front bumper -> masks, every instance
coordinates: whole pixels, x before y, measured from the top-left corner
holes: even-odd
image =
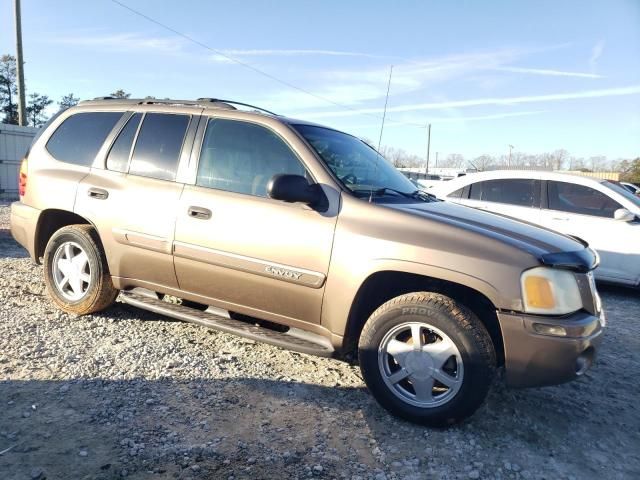
[[[11,233],[14,239],[28,251],[32,260],[37,261],[36,256],[35,240],[36,236],[36,229],[41,211],[20,202],[13,202],[11,205],[11,213],[10,217]]]
[[[559,384],[572,380],[583,374],[591,365],[600,344],[605,321],[603,312],[598,317],[582,310],[566,317],[548,317],[514,313],[497,313],[504,341],[506,381],[509,386],[518,387],[529,387]],[[567,336],[559,336],[537,333],[545,328],[562,327],[565,331]]]

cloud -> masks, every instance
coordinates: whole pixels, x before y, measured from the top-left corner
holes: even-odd
[[[298,110],[326,107],[329,103],[326,99],[339,104],[356,107],[363,102],[383,98],[386,94],[389,71],[389,65],[357,69],[327,70],[313,75],[313,80],[321,84],[312,90],[316,97],[304,93],[287,90],[272,94],[262,99],[261,103],[267,104],[277,110],[285,110],[293,104]],[[425,61],[409,61],[394,65],[390,95],[395,96],[424,89],[431,85],[467,75],[475,71],[496,68],[520,57],[524,53],[514,49],[505,49],[497,51],[449,55]]]
[[[595,70],[598,62],[604,51],[605,44],[605,40],[601,40],[596,43],[592,49],[591,54],[589,61],[590,66],[592,70]]]
[[[506,113],[490,114],[491,115],[470,116],[449,117],[439,118],[429,118],[427,122],[434,123],[441,123],[445,122],[450,123],[454,123],[472,121],[482,121],[495,120],[516,117],[536,115],[547,112],[544,110],[538,110],[534,111],[526,111]]]
[[[558,70],[530,68],[512,67],[499,67],[494,70],[504,71],[505,72],[520,73],[536,75],[551,76],[578,77],[579,78],[605,78],[601,75],[592,73],[574,72]]]
[[[149,36],[136,33],[118,33],[114,34],[87,34],[71,36],[63,36],[55,37],[52,41],[58,44],[92,48],[101,48],[108,51],[127,51],[138,50],[154,51],[159,53],[172,54],[179,53],[185,49],[186,44],[185,40],[174,36]]]
[[[494,114],[474,116],[428,117],[427,120],[414,118],[409,121],[417,126],[422,123],[424,129],[428,123],[436,124],[447,123],[459,123],[479,121],[485,121],[498,120],[508,118],[543,114],[547,112],[546,110],[538,110],[534,111],[526,111]],[[380,128],[380,123],[369,123],[365,124],[348,125],[349,130],[350,129]],[[390,127],[407,127],[407,122],[401,120],[397,121],[387,119],[385,123],[385,128]]]
[[[309,56],[353,57],[379,59],[386,58],[398,58],[400,57],[385,56],[359,52],[330,50],[318,49],[228,49],[226,50],[220,50],[220,52],[231,57],[284,57]],[[215,61],[230,62],[228,58],[222,55],[213,55],[212,58]]]
[[[634,95],[640,94],[640,85],[631,85],[633,86],[553,94],[511,97],[494,97],[470,99],[464,100],[409,104],[389,107],[387,113],[446,109],[451,108],[461,108],[491,105],[512,105],[528,103],[553,102],[579,99]],[[361,109],[304,113],[306,117],[317,118],[332,118],[365,114],[379,114],[383,112],[383,108],[361,108]]]

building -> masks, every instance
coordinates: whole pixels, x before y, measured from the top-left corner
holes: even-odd
[[[0,124],[0,200],[13,200],[18,198],[18,176],[21,160],[27,151],[32,141],[39,129],[35,127],[25,127],[7,124]]]

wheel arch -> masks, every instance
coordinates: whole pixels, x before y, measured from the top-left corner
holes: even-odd
[[[488,331],[494,345],[497,360],[500,365],[504,363],[504,349],[503,338],[497,315],[497,308],[495,304],[486,294],[466,285],[452,281],[426,275],[393,270],[384,270],[372,273],[361,284],[353,300],[349,312],[343,340],[342,353],[346,358],[354,358],[357,352],[357,346],[362,328],[372,313],[381,305],[391,299],[403,294],[421,291],[427,291],[443,294],[463,304],[475,313]]]
[[[95,225],[85,218],[73,212],[60,209],[48,209],[42,211],[38,219],[35,232],[34,254],[35,260],[39,265],[41,263],[40,259],[44,254],[47,244],[54,233],[61,228],[69,225],[82,224],[87,224],[92,225],[95,230]]]

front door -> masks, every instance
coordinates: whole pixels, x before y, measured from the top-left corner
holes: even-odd
[[[547,181],[548,208],[541,210],[540,223],[547,227],[569,235],[577,236],[589,243],[600,255],[600,264],[595,273],[597,279],[637,284],[640,276],[640,244],[637,240],[640,235],[640,222],[627,222],[614,219],[614,212],[624,206],[604,193],[587,186],[567,182]]]
[[[283,173],[304,175],[313,180],[298,156],[283,137],[265,126],[237,120],[209,118],[200,151],[195,184],[185,186],[178,209],[174,249],[175,267],[180,289],[205,297],[207,302],[225,309],[293,325],[298,321],[319,323],[323,292],[328,269],[337,214],[319,212],[306,205],[273,200],[267,197],[267,183],[276,174]]]

